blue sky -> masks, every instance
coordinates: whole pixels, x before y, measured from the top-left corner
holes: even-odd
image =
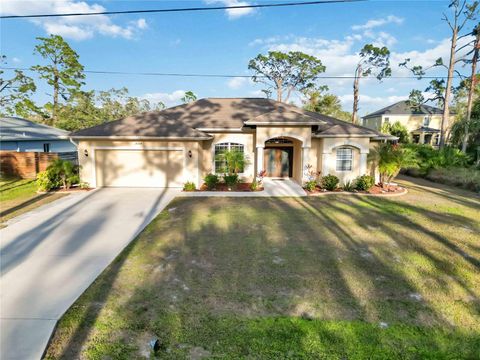
[[[358,52],[365,43],[385,44],[390,48],[394,75],[409,75],[396,65],[406,57],[412,58],[412,63],[427,65],[442,55],[447,61],[449,28],[441,19],[443,11],[448,11],[448,1],[370,1],[354,3],[241,11],[213,11],[209,12],[125,15],[27,20],[5,20],[1,22],[1,53],[7,56],[9,66],[29,67],[42,61],[32,54],[37,37],[54,33],[62,35],[79,54],[81,63],[89,70],[107,70],[152,72],[249,74],[247,67],[249,59],[268,50],[299,50],[319,57],[327,67],[325,75],[353,75]],[[165,102],[169,106],[177,104],[184,90],[192,90],[200,97],[243,97],[260,96],[261,86],[252,83],[247,79],[180,78],[124,75],[88,75],[85,88],[101,90],[126,86],[132,95]],[[91,1],[85,2],[73,0],[53,1],[20,1],[0,0],[2,14],[18,14],[78,11],[136,9],[200,6],[254,2],[249,0],[163,1]],[[360,114],[365,114],[407,97],[412,88],[424,89],[426,82],[409,79],[388,79],[380,83],[374,80],[368,79],[361,82]],[[351,110],[352,79],[321,80],[320,84],[328,84],[331,92],[339,96],[346,110]],[[48,88],[38,79],[39,93],[36,100],[44,103],[48,98]]]

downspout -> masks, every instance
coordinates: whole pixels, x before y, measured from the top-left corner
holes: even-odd
[[[78,148],[79,144],[75,143],[72,138],[73,137],[69,137],[69,141],[74,145],[76,146],[78,152]]]

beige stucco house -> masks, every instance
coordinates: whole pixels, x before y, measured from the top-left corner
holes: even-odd
[[[199,187],[205,174],[217,172],[222,166],[215,155],[226,149],[235,149],[243,151],[249,162],[240,175],[245,181],[252,181],[261,170],[265,169],[268,177],[289,177],[301,184],[306,178],[306,166],[311,165],[315,171],[321,171],[322,175],[333,174],[338,176],[342,182],[373,171],[367,162],[367,156],[371,148],[378,143],[393,138],[377,131],[348,123],[328,116],[303,110],[295,106],[263,98],[208,98],[160,111],[144,113],[75,132],[71,136],[73,141],[77,143],[81,168],[81,180],[95,187],[109,186],[124,187],[182,187],[187,180],[193,182]]]
[[[362,123],[365,127],[379,131],[386,122],[392,124],[398,122],[407,128],[414,143],[427,144],[431,145],[435,147],[439,145],[441,124],[443,111],[442,109],[426,105],[415,107],[411,106],[407,99],[396,103],[374,112],[362,118]],[[455,118],[455,114],[451,113],[449,124],[453,124]]]

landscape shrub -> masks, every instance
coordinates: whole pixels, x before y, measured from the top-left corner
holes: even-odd
[[[194,183],[192,182],[186,182],[184,185],[183,190],[186,191],[195,191],[196,189],[196,187]]]
[[[360,191],[367,191],[371,189],[374,185],[375,181],[373,177],[369,175],[363,175],[358,177],[357,177],[355,181],[355,188]]]
[[[83,189],[88,189],[90,188],[90,184],[87,182],[80,182],[79,185],[80,188]]]
[[[355,183],[349,180],[345,182],[342,188],[345,191],[349,192],[353,192],[355,189]]]
[[[450,167],[452,168],[447,168],[431,169],[425,177],[429,180],[436,182],[459,187],[476,192],[480,192],[480,171],[474,167],[468,168],[458,168]]]
[[[57,178],[56,180],[51,171],[46,170],[41,172],[37,173],[36,184],[39,191],[49,191],[53,189],[58,188],[60,185]]]
[[[316,187],[317,183],[316,180],[310,180],[305,183],[304,188],[308,191],[314,191]]]
[[[239,180],[239,178],[237,174],[225,174],[223,177],[225,183],[229,188],[232,187],[233,187],[238,184]]]
[[[37,186],[40,191],[49,191],[61,187],[65,190],[70,189],[72,185],[80,183],[79,170],[79,166],[75,165],[69,161],[60,159],[57,159],[50,164],[45,171],[41,172],[37,175]]]
[[[466,167],[472,162],[472,158],[458,149],[453,147],[446,147],[439,150],[435,149],[429,145],[417,144],[411,144],[404,146],[416,154],[418,161],[419,175],[426,175],[430,169],[457,167]]]
[[[339,183],[339,179],[337,176],[328,174],[330,175],[323,176],[321,179],[321,187],[327,190],[332,191],[336,189]]]
[[[374,148],[369,154],[369,160],[373,161],[378,167],[381,182],[383,186],[390,183],[398,174],[402,168],[413,168],[418,166],[418,158],[416,152],[410,147],[403,145],[385,143],[381,143]]]
[[[253,191],[257,191],[259,188],[259,182],[255,180],[251,183],[250,188],[250,190]]]
[[[219,179],[218,175],[210,173],[206,175],[203,180],[209,190],[215,189],[219,182]]]

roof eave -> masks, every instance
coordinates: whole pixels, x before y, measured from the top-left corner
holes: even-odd
[[[168,137],[146,136],[93,136],[77,135],[73,135],[69,138],[76,139],[100,139],[123,140],[174,140],[176,141],[209,140],[213,139],[213,136],[185,137]]]
[[[196,128],[196,130],[204,132],[245,132],[245,129],[241,128]]]
[[[64,140],[68,140],[69,138],[68,134],[67,136],[49,137],[40,137],[36,138],[20,137],[18,138],[14,137],[8,138],[4,138],[0,137],[0,140],[3,141],[49,141]]]
[[[309,126],[316,125],[320,125],[323,123],[320,121],[310,121],[300,122],[288,121],[282,122],[284,121],[276,122],[270,122],[250,121],[245,121],[245,125],[290,125]]]
[[[371,138],[376,136],[377,135],[369,134],[315,134],[311,136],[317,138],[343,138],[348,137],[353,138],[351,137],[360,138]]]

